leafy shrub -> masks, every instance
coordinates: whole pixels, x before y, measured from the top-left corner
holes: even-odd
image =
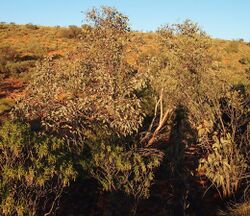
[[[211,70],[212,55],[208,52],[211,47],[211,39],[199,27],[196,23],[192,23],[190,20],[186,20],[184,23],[165,26],[158,31],[158,35],[160,43],[162,46],[162,55],[153,63],[154,69],[152,72],[156,77],[153,84],[159,91],[163,90],[163,95],[171,106],[176,106],[181,105],[189,108],[187,101],[194,103],[195,98],[189,98],[197,95],[197,92],[202,84],[206,81],[207,77],[203,74]],[[185,92],[183,92],[183,88],[185,88]],[[185,96],[190,94],[190,97]]]
[[[114,146],[102,144],[93,154],[93,159],[90,172],[94,178],[96,178],[106,191],[119,190],[123,191],[128,194],[134,196],[136,199],[149,197],[149,189],[151,185],[154,178],[154,171],[160,164],[162,157],[162,153],[155,149],[143,149],[137,148],[126,150],[124,147]]]
[[[24,72],[27,72],[30,68],[35,66],[35,61],[22,61],[18,62],[8,62],[5,66],[6,72],[9,74],[13,75],[20,74]]]
[[[9,75],[10,75],[11,72],[9,71],[8,64],[14,63],[15,62],[20,58],[20,54],[14,49],[8,46],[7,46],[0,49],[0,78],[3,78]]]
[[[212,146],[212,152],[208,155],[206,159],[201,159],[198,170],[200,171],[204,171],[206,176],[219,188],[222,190],[223,196],[228,196],[233,194],[239,187],[239,183],[244,175],[247,168],[247,164],[245,159],[243,155],[241,154],[239,149],[234,142],[229,134],[227,134],[226,137],[222,137],[218,138],[218,134],[213,136],[214,143]]]
[[[55,205],[58,201],[63,190],[76,175],[72,165],[72,161],[69,157],[69,153],[67,150],[67,146],[63,141],[51,136],[47,136],[44,134],[38,134],[31,131],[28,125],[19,123],[6,122],[1,126],[0,133],[0,214],[8,216],[9,215],[36,215],[47,212],[51,212],[55,210]],[[48,198],[49,202],[46,201]]]
[[[151,83],[154,94],[156,98],[155,103],[155,117],[152,123],[154,129],[150,133],[147,143],[147,145],[152,145],[158,134],[167,123],[171,125],[171,119],[177,107],[185,107],[188,111],[189,115],[189,119],[193,127],[201,121],[202,121],[209,111],[204,112],[206,107],[208,107],[207,101],[209,97],[213,97],[213,93],[210,86],[207,85],[208,82],[216,82],[215,73],[211,70],[212,61],[212,57],[209,51],[211,47],[211,39],[200,29],[198,25],[188,20],[181,24],[167,25],[158,30],[157,35],[157,39],[160,49],[157,56],[153,55],[147,66],[150,73]]]
[[[95,11],[90,12],[89,17],[94,23],[93,31],[89,33],[88,43],[78,50],[84,50],[80,54],[84,53],[80,60],[74,60],[70,57],[59,61],[46,60],[37,68],[37,72],[27,88],[27,94],[20,101],[17,107],[17,113],[28,120],[41,118],[43,125],[50,130],[63,132],[62,134],[72,135],[78,133],[83,134],[88,130],[96,134],[96,128],[104,134],[109,135],[113,134],[126,136],[138,130],[142,123],[143,117],[141,106],[141,100],[137,97],[137,93],[146,86],[144,77],[125,61],[124,54],[129,44],[127,21],[119,12],[106,8],[104,17],[95,16]]]
[[[1,98],[0,101],[0,114],[6,111],[9,111],[12,107],[13,109],[14,103],[15,102],[11,99],[5,98]]]
[[[231,90],[225,93],[224,97],[215,98],[213,103],[214,105],[211,109],[211,116],[209,122],[204,122],[198,129],[199,142],[208,152],[208,156],[200,160],[199,170],[204,171],[206,176],[219,188],[222,190],[222,195],[227,196],[231,195],[239,189],[240,184],[245,180],[249,179],[246,174],[249,162],[248,158],[249,146],[249,108],[249,96],[243,91],[238,90]]]
[[[30,41],[29,45],[28,43],[26,49],[31,53],[38,58],[42,58],[46,53],[47,49],[46,51],[46,48],[41,45],[37,40],[33,40],[35,41]]]
[[[33,60],[26,59],[26,56],[24,57],[21,56],[20,53],[11,47],[4,47],[0,49],[0,76],[3,78],[12,75],[16,75],[21,73],[26,72],[31,68],[35,66],[35,61]]]
[[[16,61],[20,58],[20,54],[13,48],[9,46],[5,46],[7,47],[2,47],[0,50],[0,60],[3,61]]]

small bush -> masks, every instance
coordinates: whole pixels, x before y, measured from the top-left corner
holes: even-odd
[[[11,75],[16,75],[27,71],[31,68],[35,66],[35,60],[39,57],[26,56],[22,56],[14,49],[10,47],[4,47],[0,49],[0,74],[1,78],[7,77]],[[41,55],[41,51],[35,51],[38,52],[36,53]]]
[[[239,61],[239,63],[246,65],[250,63],[250,58],[244,57],[243,59],[242,57]]]
[[[6,67],[6,70],[9,74],[14,75],[19,74],[25,72],[27,72],[30,68],[35,66],[35,61],[24,61],[20,62],[11,62],[7,63],[5,67]]]
[[[36,25],[29,23],[24,26],[28,29],[35,30],[39,29],[40,28]]]
[[[244,183],[247,178],[248,157],[246,152],[248,148],[249,142],[248,138],[250,134],[247,132],[248,124],[247,120],[249,113],[249,103],[247,98],[248,96],[244,89],[244,85],[238,85],[227,91],[224,97],[220,97],[213,102],[214,106],[212,107],[210,121],[202,124],[202,126],[198,127],[198,132],[199,142],[206,148],[208,153],[200,160],[200,164],[198,170],[205,174],[218,189],[222,192],[222,196],[232,196],[241,186],[245,187]]]
[[[20,55],[16,50],[12,48],[7,46],[7,47],[0,48],[0,78],[3,78],[10,75],[10,72],[8,68],[8,64],[12,64],[20,59]]]
[[[222,189],[223,196],[227,196],[233,194],[238,189],[240,181],[245,173],[247,166],[246,161],[244,157],[236,146],[229,134],[226,135],[228,136],[219,138],[215,135],[213,136],[214,142],[212,146],[212,151],[206,159],[201,159],[200,164],[198,170],[205,171],[205,174],[217,187]]]
[[[10,99],[5,98],[1,98],[3,99],[0,99],[0,114],[6,111],[9,111],[14,105],[14,101]]]
[[[20,58],[20,54],[13,48],[9,46],[4,47],[0,48],[0,61],[15,61],[19,59]]]
[[[27,46],[27,50],[38,58],[42,58],[46,53],[47,52],[46,48],[41,45],[38,41],[34,40],[35,41],[30,41],[30,42]]]
[[[76,26],[72,25],[71,24],[68,28],[64,29],[62,29],[59,33],[59,37],[62,37],[70,39],[76,39],[81,37],[82,33],[82,29]]]
[[[237,53],[239,50],[239,42],[237,41],[231,41],[227,47],[226,48],[227,53]]]
[[[7,29],[7,25],[3,24],[0,23],[0,30]]]
[[[67,186],[73,178],[75,178],[76,174],[73,168],[72,162],[69,158],[69,152],[67,151],[67,147],[63,141],[51,136],[35,133],[31,131],[28,125],[19,123],[5,122],[0,129],[0,215],[16,215],[20,216],[25,215],[41,215],[47,211],[52,212],[62,192],[63,188]],[[51,200],[48,202],[45,200],[47,199]]]
[[[154,172],[155,168],[159,167],[162,155],[162,153],[155,149],[132,149],[128,151],[123,147],[102,144],[98,150],[93,154],[93,159],[91,169],[91,173],[93,177],[97,179],[102,186],[105,191],[120,190],[138,199],[141,198],[149,198],[149,190],[154,178]]]

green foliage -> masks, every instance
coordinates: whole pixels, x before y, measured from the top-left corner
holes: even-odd
[[[17,107],[17,113],[27,119],[32,119],[41,118],[43,125],[50,130],[58,131],[62,130],[67,131],[71,134],[82,133],[86,130],[94,131],[98,128],[108,135],[112,133],[119,135],[127,135],[137,131],[143,120],[143,114],[141,108],[141,100],[137,97],[137,93],[144,87],[145,81],[142,74],[137,73],[126,61],[124,54],[129,43],[128,34],[127,20],[116,11],[114,11],[109,8],[104,8],[103,11],[108,17],[100,17],[95,15],[95,11],[90,12],[88,16],[94,23],[92,30],[88,35],[88,43],[78,50],[84,56],[79,60],[74,60],[70,57],[59,61],[46,60],[37,68],[37,72],[27,88],[27,93],[25,97],[21,99]]]
[[[208,156],[200,160],[199,171],[205,171],[205,175],[218,187],[221,188],[223,196],[228,196],[237,191],[241,183],[248,178],[246,174],[249,161],[247,160],[249,152],[249,133],[248,126],[249,122],[248,118],[249,112],[249,102],[248,95],[244,95],[244,93],[236,90],[231,90],[225,94],[224,98],[217,97],[219,98],[213,100],[214,105],[211,110],[211,117],[209,122],[205,122],[197,128],[198,130],[199,142],[209,151]]]
[[[28,125],[19,123],[6,122],[1,126],[0,133],[0,215],[16,215],[20,216],[25,215],[36,215],[47,211],[51,212],[55,210],[55,204],[58,200],[62,192],[63,188],[67,186],[76,175],[67,149],[67,145],[62,141],[54,137],[43,134],[39,134],[31,132]],[[46,203],[46,199],[51,199],[50,203]]]
[[[92,163],[90,167],[90,171],[93,177],[97,179],[102,186],[104,190],[109,191],[115,190],[119,190],[123,191],[128,194],[133,196],[137,199],[149,197],[149,190],[152,183],[154,179],[154,172],[155,168],[159,167],[162,157],[163,156],[161,152],[155,149],[146,149],[134,148],[127,150],[124,147],[101,144],[100,148],[93,152],[93,159]]]
[[[10,99],[5,98],[1,98],[0,101],[0,114],[1,114],[6,111],[8,111],[12,108],[14,107],[14,101]]]
[[[14,49],[10,47],[7,46],[0,49],[0,78],[3,78],[9,75],[10,75],[11,71],[9,69],[9,65],[16,61],[17,61],[20,56],[18,52]]]
[[[211,73],[211,67],[212,57],[208,50],[211,48],[211,40],[197,25],[188,20],[182,24],[178,24],[161,28],[158,32],[159,40],[162,50],[160,55],[153,62],[152,74],[153,76],[153,85],[157,92],[163,91],[163,96],[166,106],[172,108],[179,106],[187,107],[192,113],[192,108],[190,105],[194,106],[197,102],[199,96],[204,94],[205,92],[202,85],[207,80],[206,74]]]
[[[27,44],[26,48],[28,52],[33,53],[34,53],[33,56],[33,58],[41,58],[45,55],[47,50],[46,49],[46,48],[41,45],[37,40],[36,38],[36,40],[32,40],[28,43]]]
[[[9,62],[5,65],[6,69],[6,70],[9,74],[13,76],[16,75],[26,72],[31,68],[35,66],[35,62],[31,60],[32,61],[27,61],[13,62]]]
[[[198,170],[200,171],[204,171],[206,176],[210,179],[215,186],[221,189],[224,196],[228,196],[233,194],[239,188],[239,183],[244,175],[247,168],[246,161],[244,157],[240,152],[229,133],[225,135],[227,136],[218,138],[219,136],[215,134],[213,137],[213,141],[212,150],[210,154],[205,159],[201,159]]]
[[[35,63],[34,60],[27,60],[22,61],[22,57],[19,52],[17,52],[14,48],[7,46],[0,49],[0,78],[3,78],[11,75],[13,75],[11,76],[20,74],[24,72],[27,72],[30,68],[34,67]]]
[[[152,144],[153,140],[156,140],[157,135],[166,124],[169,124],[171,129],[173,125],[171,117],[174,114],[177,107],[183,107],[187,110],[190,123],[194,128],[200,124],[205,119],[209,119],[211,106],[210,107],[209,101],[217,95],[221,87],[219,84],[220,79],[218,79],[217,71],[212,69],[212,64],[213,60],[212,55],[209,50],[211,49],[212,43],[211,39],[199,28],[197,24],[193,23],[189,20],[188,20],[181,24],[169,25],[160,28],[157,33],[159,46],[159,52],[157,55],[153,55],[148,65],[147,65],[154,95],[157,98],[155,108],[155,115],[154,122],[152,122],[153,128],[156,128],[152,135],[152,137],[148,143],[148,146]],[[216,88],[211,89],[211,85],[216,86]],[[158,121],[158,125],[155,124]]]

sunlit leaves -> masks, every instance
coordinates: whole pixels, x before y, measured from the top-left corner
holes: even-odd
[[[149,195],[149,190],[154,178],[154,171],[160,164],[163,154],[155,149],[144,149],[134,148],[127,150],[124,147],[114,146],[102,144],[100,149],[93,153],[93,159],[91,169],[92,176],[97,179],[106,191],[116,190],[120,190],[125,192],[130,195],[134,196],[136,198],[147,198]],[[154,156],[149,154],[151,150],[154,154]]]
[[[73,168],[72,161],[69,157],[69,152],[68,152],[64,142],[56,138],[42,134],[37,134],[30,131],[28,125],[19,123],[5,122],[0,131],[0,214],[8,215],[25,215],[34,214],[39,210],[38,206],[45,196],[51,196],[51,199],[58,194],[64,187],[68,185],[71,180],[75,178],[76,174],[75,170]]]
[[[241,180],[247,168],[246,161],[244,157],[240,152],[236,145],[233,141],[229,133],[224,137],[219,138],[216,134],[212,137],[214,142],[212,146],[212,150],[210,154],[205,158],[200,160],[200,164],[198,170],[204,170],[205,174],[222,192],[223,196],[228,196],[234,193],[238,188]]]
[[[115,10],[110,8],[102,8],[102,10],[93,10],[86,15],[93,24],[88,33],[82,46],[79,47],[75,56],[64,59],[60,62],[53,62],[48,59],[38,66],[37,71],[26,90],[27,94],[21,99],[16,108],[18,115],[24,117],[28,120],[40,119],[42,123],[48,130],[52,130],[61,134],[74,136],[75,134],[83,136],[87,130],[93,131],[102,130],[104,134],[108,134],[113,133],[119,136],[125,136],[136,132],[141,125],[143,120],[143,114],[141,106],[141,100],[137,97],[137,93],[145,86],[145,80],[142,74],[140,74],[131,66],[127,62],[125,56],[129,40],[127,18]]]

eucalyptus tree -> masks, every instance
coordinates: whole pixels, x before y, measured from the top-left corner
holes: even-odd
[[[139,96],[146,86],[146,79],[144,74],[140,73],[128,63],[127,56],[131,49],[130,30],[128,23],[128,18],[113,8],[104,7],[99,10],[93,9],[87,13],[88,28],[85,29],[85,38],[77,49],[76,53],[70,54],[66,58],[56,61],[52,59],[47,59],[37,66],[37,70],[27,88],[24,96],[17,104],[15,114],[27,121],[39,120],[46,131],[61,136],[70,143],[77,143],[76,154],[81,153],[78,147],[83,148],[83,152],[89,151],[84,155],[81,162],[93,177],[97,179],[106,190],[122,190],[138,198],[147,197],[149,193],[149,188],[153,180],[153,169],[158,167],[162,156],[162,152],[152,149],[139,149],[135,140],[128,137],[136,133],[143,122],[144,114],[142,107],[142,100]],[[157,154],[149,154],[150,150]]]
[[[54,61],[48,58],[37,67],[37,71],[34,75],[26,90],[26,94],[19,102],[16,110],[19,116],[24,116],[26,120],[32,120],[37,119],[41,120],[43,126],[49,131],[54,131],[67,136],[76,136],[86,137],[89,133],[95,136],[100,132],[103,136],[113,134],[120,136],[125,136],[137,131],[142,123],[143,117],[143,112],[141,108],[141,99],[136,95],[145,86],[145,79],[126,61],[126,53],[129,48],[129,35],[128,18],[113,8],[104,7],[100,10],[94,9],[87,13],[87,18],[90,28],[88,28],[82,45],[78,47],[77,52],[60,61]]]

